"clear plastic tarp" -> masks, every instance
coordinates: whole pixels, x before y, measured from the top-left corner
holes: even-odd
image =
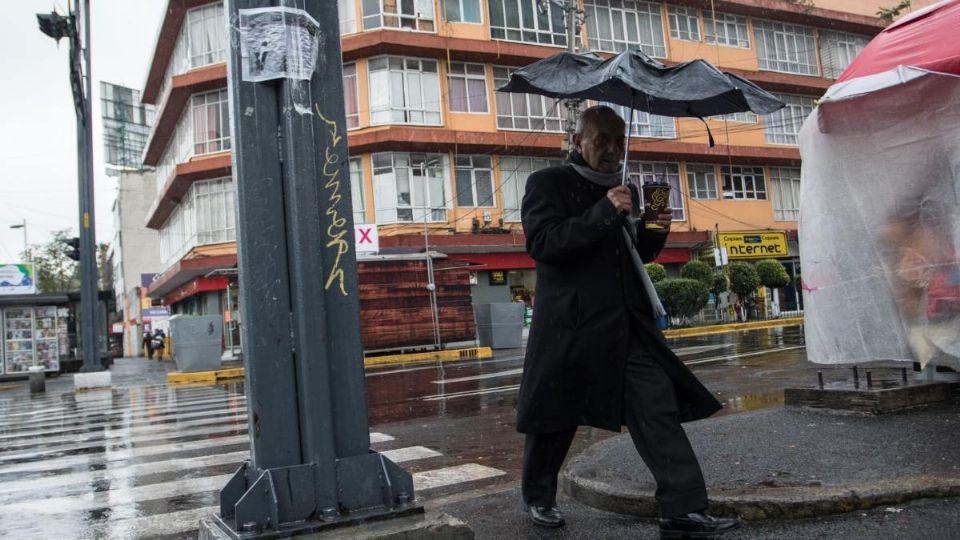
[[[800,247],[808,358],[817,363],[845,363],[884,360],[916,361],[960,368],[960,115],[960,77],[931,73],[890,87],[846,99],[822,103],[806,121],[799,136],[803,164],[801,186]]]

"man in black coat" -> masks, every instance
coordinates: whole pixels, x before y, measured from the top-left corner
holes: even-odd
[[[653,261],[666,242],[672,213],[644,216],[661,228],[647,228],[644,221],[631,220],[636,196],[621,183],[621,160],[624,153],[625,123],[611,108],[600,106],[585,110],[574,138],[576,150],[567,164],[537,171],[528,178],[521,212],[528,252],[537,263],[536,306],[530,331],[518,401],[517,430],[526,434],[522,487],[523,496],[534,524],[557,528],[565,523],[556,505],[557,476],[579,424],[617,431],[626,423],[638,452],[656,479],[661,531],[664,536],[691,534],[711,536],[737,528],[737,521],[706,516],[707,494],[699,464],[680,423],[707,417],[722,407],[669,348],[654,319],[652,304],[630,254],[622,228],[635,227],[637,251],[644,262]]]

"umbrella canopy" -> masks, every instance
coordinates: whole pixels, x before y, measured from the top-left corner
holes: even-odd
[[[741,77],[723,72],[705,60],[696,60],[668,67],[637,50],[629,50],[605,60],[593,56],[563,52],[536,62],[513,72],[509,82],[497,90],[503,92],[537,94],[555,98],[574,99],[589,99],[617,104],[661,116],[702,118],[738,112],[752,111],[759,114],[768,114],[781,108],[785,105],[774,96]]]
[[[960,27],[960,0],[946,0],[927,8],[913,13],[897,21],[878,34],[850,64],[822,99],[826,102],[840,100],[901,84],[930,73],[960,75],[960,39],[955,35]]]

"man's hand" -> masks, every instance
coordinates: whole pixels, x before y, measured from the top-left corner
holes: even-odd
[[[631,213],[633,206],[630,189],[625,186],[617,186],[607,191],[606,195],[619,214],[627,214]]]
[[[669,232],[669,229],[672,222],[672,208],[667,208],[658,214],[654,214],[649,204],[645,206],[644,212],[645,222],[649,224],[657,225],[659,227],[650,230]]]

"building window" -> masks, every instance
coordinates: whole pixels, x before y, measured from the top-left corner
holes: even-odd
[[[850,63],[863,49],[869,41],[867,37],[859,35],[832,31],[821,30],[819,51],[824,77],[834,79],[838,78]]]
[[[794,168],[770,168],[771,189],[773,198],[774,219],[778,221],[795,221],[799,219],[800,192],[800,169]]]
[[[718,13],[714,14],[706,9],[703,13],[705,42],[734,47],[749,48],[749,38],[747,30],[747,17]]]
[[[420,222],[447,222],[447,202],[445,197],[447,177],[445,173],[447,156],[437,154],[377,153],[372,156],[373,161],[375,205],[378,224]]]
[[[673,211],[672,221],[685,221],[685,214],[684,203],[680,183],[679,163],[647,162],[630,162],[628,170],[629,180],[639,189],[644,183],[666,183],[671,186],[670,195],[670,204]]]
[[[802,26],[762,20],[754,20],[753,24],[757,46],[758,65],[761,70],[765,70],[804,75],[820,75],[817,63],[816,46],[813,29]]]
[[[481,23],[482,19],[480,0],[443,0],[444,15],[446,20],[450,22]]]
[[[799,132],[805,119],[812,113],[814,106],[814,99],[807,96],[774,93],[774,95],[786,104],[784,108],[764,116],[764,124],[765,142],[773,144],[780,144],[797,145]]]
[[[666,58],[666,50],[660,4],[656,3],[628,0],[586,0],[585,5],[590,49],[614,52],[619,52],[629,49],[639,49],[651,57]]]
[[[219,179],[199,181],[191,186],[192,196],[194,204],[197,241],[197,245],[225,242],[235,240],[234,196],[232,179],[228,177]]]
[[[187,12],[186,25],[189,46],[188,46],[190,66],[194,68],[219,62],[225,61],[226,44],[227,42],[225,32],[225,11],[222,3],[216,3],[192,9]]]
[[[194,154],[198,155],[231,149],[229,125],[229,108],[228,93],[226,89],[215,91],[192,96],[193,134]]]
[[[357,72],[355,63],[343,64],[344,98],[347,129],[357,128],[360,124],[359,119],[358,91],[357,82]]]
[[[493,175],[491,159],[489,156],[457,156],[455,172],[457,195],[457,204],[461,207],[495,207],[493,184]]]
[[[767,200],[766,192],[762,167],[723,166],[721,170],[723,179],[723,199],[740,199]]]
[[[360,158],[353,158],[349,160],[350,181],[353,216],[354,224],[366,223],[363,174],[362,161]]]
[[[670,5],[668,11],[671,38],[689,41],[700,41],[699,17],[696,8],[683,7]]]
[[[355,5],[354,0],[338,0],[338,12],[340,27],[340,34],[346,34],[357,32]]]
[[[393,57],[378,57],[368,59],[371,124],[406,124],[441,125],[440,100],[440,88],[437,61],[424,59]]]
[[[460,63],[449,63],[448,68],[448,77],[450,110],[455,112],[488,113],[487,91],[485,69],[484,64]]]
[[[744,112],[731,113],[724,115],[718,115],[711,118],[720,121],[724,121],[755,124],[757,123],[757,115],[749,110]]]
[[[433,0],[362,0],[363,20],[364,31],[380,28],[398,28],[402,29],[429,32],[435,31],[433,4]]]
[[[549,167],[562,165],[562,161],[557,159],[547,159],[524,157],[499,157],[499,165],[501,184],[501,190],[503,198],[503,218],[505,222],[519,222],[521,218],[520,209],[527,179],[535,171]]]
[[[655,138],[676,138],[676,124],[674,118],[650,114],[646,112],[634,109],[632,119],[631,136]],[[631,112],[630,108],[619,105],[608,103],[599,103],[613,109],[623,118],[625,123],[630,123],[630,118]]]
[[[548,98],[540,95],[497,92],[496,96],[497,112],[497,125],[500,129],[562,132],[561,100]],[[495,88],[505,85],[514,69],[494,66],[493,71]]]
[[[489,0],[491,35],[493,39],[533,43],[548,45],[566,46],[567,42],[565,30],[564,15],[563,9],[552,2],[540,2],[536,0]]]
[[[689,196],[694,199],[718,199],[717,187],[716,168],[712,165],[700,165],[688,164],[686,168],[687,174]]]

